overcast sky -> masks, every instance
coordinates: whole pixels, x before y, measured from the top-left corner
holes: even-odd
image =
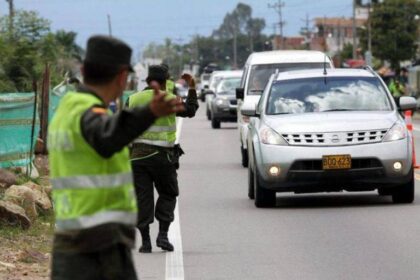
[[[181,42],[186,42],[195,34],[208,35],[220,25],[226,13],[232,11],[239,1],[235,0],[129,0],[15,0],[15,8],[39,11],[40,15],[51,21],[53,30],[62,29],[78,32],[78,43],[85,48],[86,40],[92,34],[108,34],[107,14],[111,15],[113,35],[127,41],[137,52],[150,42],[161,42],[168,37]],[[304,24],[307,13],[310,18],[328,16],[326,17],[351,16],[352,0],[282,0],[286,3],[283,12],[285,23],[284,31],[286,35],[297,35]],[[272,34],[273,30],[273,24],[279,20],[275,11],[267,7],[268,3],[278,0],[241,0],[253,8],[253,16],[265,18],[267,27],[263,32]],[[0,15],[8,14],[8,6],[5,0],[0,0]]]

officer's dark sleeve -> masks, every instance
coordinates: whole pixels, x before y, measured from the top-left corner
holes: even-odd
[[[105,108],[96,106],[91,108],[84,113],[81,120],[81,128],[82,134],[85,139],[98,154],[105,158],[109,158],[115,153],[120,151],[150,127],[156,119],[148,106],[141,108],[125,109],[111,116],[107,114]]]
[[[195,89],[189,89],[188,95],[186,100],[184,103],[185,110],[181,112],[177,113],[177,116],[182,117],[186,117],[190,118],[194,117],[197,110],[198,110],[199,106],[197,98],[197,94]]]

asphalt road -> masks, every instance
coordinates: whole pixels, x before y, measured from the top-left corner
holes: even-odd
[[[241,167],[236,124],[222,124],[221,130],[212,130],[206,117],[203,103],[196,118],[184,121],[181,143],[186,153],[182,160],[179,176],[180,189],[179,208],[180,230],[182,245],[177,253],[164,253],[154,248],[153,254],[143,255],[133,251],[140,279],[340,279],[420,279],[420,199],[418,191],[415,203],[408,205],[393,205],[390,197],[379,197],[376,192],[298,195],[294,194],[277,194],[277,207],[270,209],[256,209],[252,200],[247,199],[247,170]],[[415,132],[417,149],[420,154],[420,122]],[[153,236],[156,236],[157,224],[153,224]]]

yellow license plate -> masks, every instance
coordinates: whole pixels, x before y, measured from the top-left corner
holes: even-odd
[[[326,170],[332,170],[347,169],[351,169],[351,156],[349,155],[329,155],[327,156],[323,156],[323,169]]]

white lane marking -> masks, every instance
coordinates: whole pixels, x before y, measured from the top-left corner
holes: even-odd
[[[170,228],[169,233],[169,240],[173,243],[174,247],[174,252],[166,252],[166,280],[184,280],[184,269],[183,260],[182,241],[180,225],[179,217],[179,213],[178,202],[175,211],[175,219]]]
[[[184,273],[183,256],[182,241],[180,224],[179,213],[178,200],[174,213],[175,219],[170,228],[168,235],[169,239],[174,246],[174,252],[166,252],[166,273],[165,280],[184,280]],[[179,145],[181,135],[183,120],[182,118],[177,118],[177,126],[176,139],[175,143]]]

